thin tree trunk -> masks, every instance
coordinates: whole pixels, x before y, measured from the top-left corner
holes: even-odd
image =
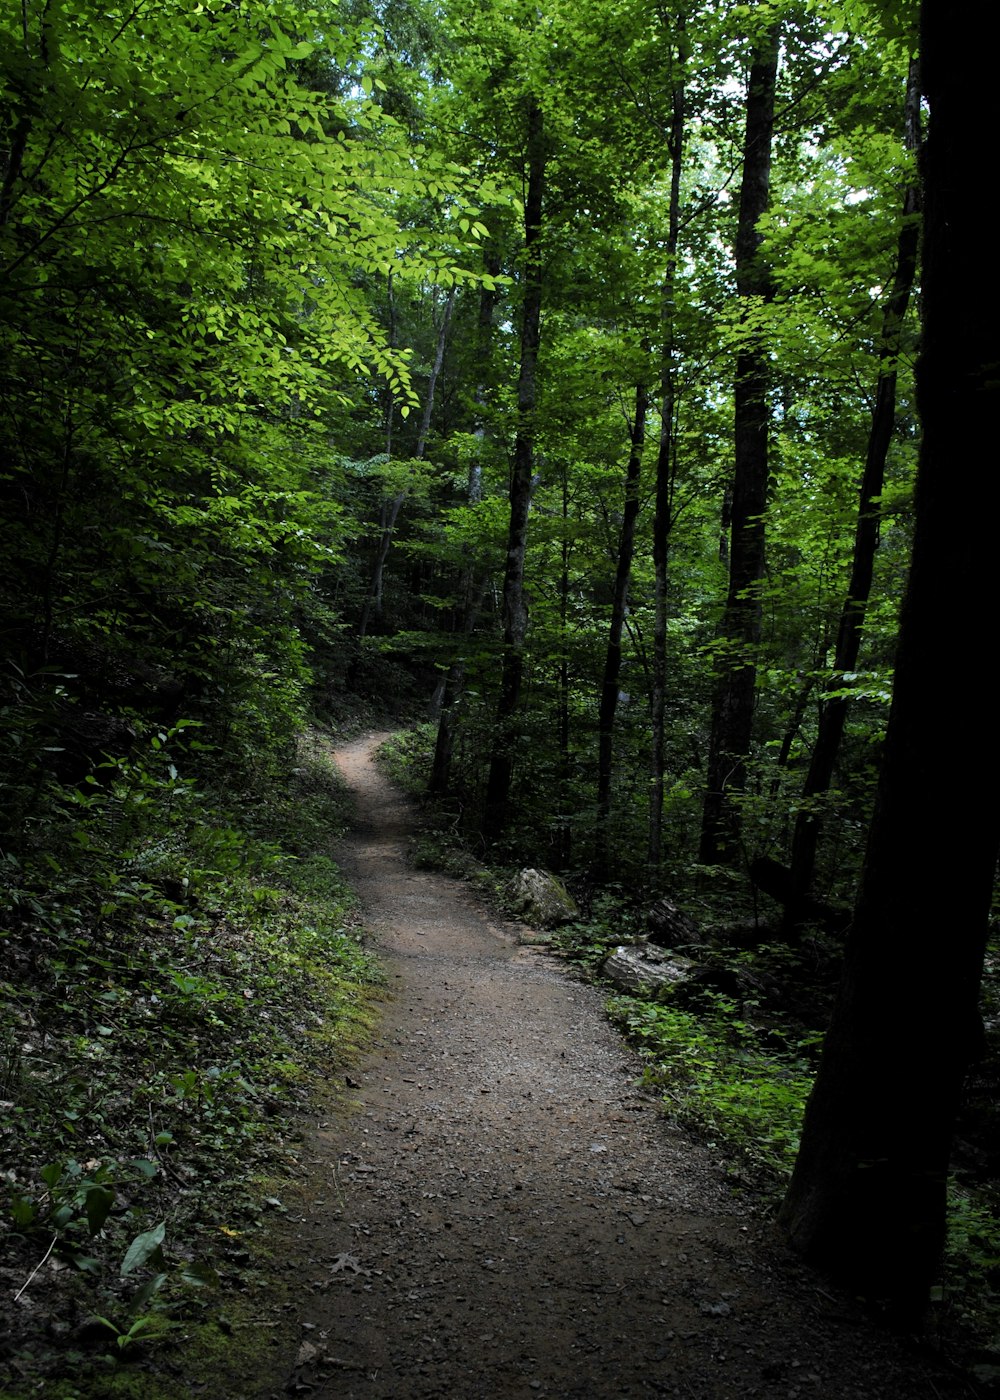
[[[569,506],[568,473],[564,465],[562,477],[562,532],[560,553],[561,561],[559,592],[560,642],[558,677],[557,724],[558,763],[557,778],[557,817],[554,835],[552,860],[555,870],[562,871],[568,866],[571,852],[571,831],[568,814],[569,809],[570,757],[569,749],[570,733],[570,680],[568,634],[569,608]]]
[[[850,581],[839,624],[834,663],[833,685],[843,691],[846,675],[856,670],[878,545],[880,518],[878,501],[883,488],[885,466],[895,424],[897,368],[902,329],[915,276],[919,237],[918,221],[919,189],[915,184],[906,190],[891,296],[886,303],[881,330],[880,366],[871,428],[861,486]],[[812,800],[830,788],[846,720],[848,698],[841,693],[822,701],[816,737],[793,833],[786,925],[794,928],[801,920],[801,909],[812,882],[822,822]],[[916,58],[910,64],[906,97],[906,128],[908,149],[916,151],[919,140],[919,73]]]
[[[373,617],[381,615],[383,571],[396,521],[406,493],[400,493],[392,499],[382,499],[379,516],[379,538],[370,584],[363,603],[357,631],[358,643],[364,641]],[[392,457],[395,405],[391,387],[385,385],[384,436],[386,458]],[[396,348],[398,325],[392,273],[388,273],[386,284],[389,319],[389,346]],[[352,667],[352,674],[361,659],[359,650]]]
[[[731,797],[743,789],[751,743],[756,674],[755,653],[761,630],[759,587],[765,569],[765,511],[767,499],[769,416],[768,404],[769,370],[767,350],[759,333],[751,333],[737,356],[734,425],[735,458],[733,488],[729,589],[721,630],[720,673],[715,692],[699,856],[700,863],[711,864],[734,858],[739,846],[738,821]],[[756,227],[768,204],[780,28],[776,23],[763,35],[754,53],[749,80],[742,183],[736,243],[737,294],[749,305],[770,294],[770,276],[760,254],[761,239]]]
[[[981,664],[984,619],[998,608],[995,532],[1000,509],[1000,473],[982,465],[983,444],[992,441],[1000,414],[1000,379],[996,372],[1000,285],[983,204],[978,134],[1000,43],[1000,10],[981,11],[971,47],[946,0],[924,0],[921,17],[923,82],[931,113],[922,162],[924,181],[923,342],[916,375],[922,435],[916,494],[913,557],[901,619],[894,688],[879,785],[841,987],[805,1121],[801,1147],[780,1219],[795,1248],[864,1294],[889,1300],[907,1323],[920,1316],[937,1275],[944,1236],[949,1156],[962,1083],[977,1042],[977,1005],[1000,834],[1000,744],[993,677]],[[960,684],[946,678],[954,657],[966,659]]]
[[[466,662],[464,650],[452,661],[447,673],[441,695],[434,755],[427,791],[434,797],[442,797],[449,792],[457,723],[457,703],[465,687]],[[462,637],[466,643],[474,633],[489,580],[481,580],[477,587],[474,573],[470,570],[466,576],[470,591],[466,592],[463,612]]]
[[[380,535],[371,582],[358,627],[358,638],[363,641],[373,617],[380,618],[382,610],[384,568],[390,549],[397,521],[408,494],[405,489],[382,503],[380,514]],[[435,354],[428,381],[414,457],[423,460],[432,416],[437,384],[443,364],[447,337],[454,305],[455,291],[453,286],[448,293],[442,318],[438,331]],[[386,416],[386,454],[391,457],[394,407],[390,392]],[[395,313],[393,308],[390,318],[391,330],[390,343],[395,344]],[[390,307],[394,307],[390,283]]]
[[[609,831],[613,762],[613,744],[622,662],[622,638],[626,614],[640,501],[639,490],[648,404],[648,392],[644,383],[636,386],[633,423],[630,430],[631,446],[625,480],[625,495],[619,539],[608,643],[600,695],[598,725],[599,735],[595,871],[599,879],[606,879],[610,864]]]
[[[55,623],[55,597],[58,581],[57,571],[64,537],[66,501],[74,458],[73,449],[74,432],[71,409],[67,411],[62,450],[62,460],[60,476],[51,511],[52,523],[49,544],[46,554],[41,586],[42,621],[34,663],[40,666],[47,666]]]
[[[647,861],[654,879],[662,857],[662,827],[665,784],[665,711],[666,705],[669,538],[672,526],[675,477],[675,457],[676,371],[674,359],[676,299],[676,272],[680,222],[681,179],[686,116],[684,70],[681,66],[673,85],[671,123],[668,145],[671,167],[666,260],[661,296],[660,430],[657,457],[652,551],[654,564],[655,590],[651,709],[650,799]],[[684,15],[676,22],[683,43]]]
[[[815,688],[815,675],[807,675],[800,686],[793,711],[783,735],[776,761],[777,770],[783,770],[788,766],[794,742],[803,724],[810,698]],[[776,793],[780,785],[780,777],[776,775],[772,788],[772,793]]]
[[[449,791],[456,733],[457,705],[465,686],[466,663],[464,645],[475,629],[487,585],[487,579],[477,581],[475,566],[465,545],[466,562],[460,584],[463,645],[450,663],[441,693],[435,749],[428,786],[428,793],[439,798]],[[479,447],[469,466],[468,499],[470,506],[482,499],[482,448],[485,437],[485,410],[487,401],[489,368],[493,337],[493,321],[498,294],[494,288],[483,286],[480,292],[476,353],[479,368],[475,393],[474,436]],[[487,259],[487,269],[494,277],[500,272],[499,261]]]
[[[396,523],[407,494],[404,490],[383,502],[380,510],[379,527],[380,532],[370,587],[366,596],[358,626],[357,635],[360,642],[365,639],[372,620],[380,618],[382,613],[384,568],[389,552]]]
[[[536,381],[543,287],[542,265],[539,246],[546,168],[543,115],[536,97],[528,100],[527,162],[528,174],[525,206],[525,258],[518,396],[518,419],[510,493],[510,513],[502,605],[503,627],[503,660],[483,818],[483,835],[487,841],[495,841],[504,829],[514,766],[513,720],[518,707],[523,673],[528,614],[523,588],[529,511],[534,465]]]
[[[24,157],[32,128],[31,119],[25,114],[19,117],[13,126],[10,144],[4,166],[3,180],[0,184],[0,227],[6,226],[14,203],[15,187],[21,175]]]
[[[455,287],[451,286],[448,291],[437,338],[434,358],[429,377],[414,456],[421,461],[424,457],[432,418],[437,386],[443,366],[448,335],[455,302]]]

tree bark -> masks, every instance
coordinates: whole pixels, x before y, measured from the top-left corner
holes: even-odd
[[[662,825],[665,784],[665,714],[666,706],[669,540],[672,527],[675,478],[674,434],[676,405],[675,326],[676,298],[676,271],[680,223],[681,180],[685,126],[685,75],[682,52],[677,55],[678,68],[673,85],[671,123],[668,145],[671,167],[665,273],[661,290],[660,430],[657,455],[652,551],[654,566],[654,626],[651,707],[650,798],[647,861],[654,878],[662,857]],[[676,24],[683,46],[684,20],[680,15]]]
[[[975,469],[1000,420],[996,335],[1000,306],[1000,284],[982,212],[981,164],[976,143],[1000,36],[1000,12],[981,13],[973,46],[945,0],[924,0],[921,15],[924,90],[931,109],[924,155],[923,347],[918,364],[918,404],[923,427],[916,496],[913,558],[901,620],[895,683],[881,775],[840,993],[805,1120],[801,1148],[780,1219],[794,1246],[865,1294],[884,1297],[908,1320],[921,1311],[936,1275],[945,1231],[946,1177],[960,1088],[977,1038],[977,1003],[991,890],[1000,839],[1000,747],[994,683],[981,666],[964,669],[960,685],[947,672],[946,658],[981,655],[983,619],[998,606],[994,532],[1000,508],[1000,473]],[[961,734],[974,740],[967,751],[956,742]]]
[[[483,836],[488,842],[496,841],[504,829],[514,768],[513,722],[518,706],[523,675],[528,613],[524,592],[524,576],[528,518],[534,467],[536,381],[543,289],[542,265],[539,246],[546,170],[545,138],[542,109],[536,97],[528,98],[527,125],[527,184],[525,206],[524,292],[521,322],[517,428],[510,488],[510,511],[502,605],[503,627],[503,659],[482,825]]]
[[[559,613],[560,633],[556,709],[557,769],[556,774],[556,811],[550,845],[550,860],[554,870],[563,871],[568,867],[572,848],[572,835],[569,817],[570,798],[569,793],[571,771],[570,750],[570,680],[568,623],[570,590],[569,569],[570,550],[569,529],[569,488],[568,471],[564,464],[562,475],[561,508],[562,528],[560,546]]]
[[[915,276],[919,237],[919,189],[915,183],[906,190],[891,293],[885,307],[880,337],[880,365],[870,434],[861,485],[850,581],[840,620],[835,651],[832,685],[842,691],[846,684],[845,676],[856,670],[877,552],[880,520],[878,500],[883,489],[884,471],[895,423],[897,368],[902,329]],[[813,877],[822,821],[811,800],[829,790],[847,717],[848,697],[840,693],[823,701],[814,745],[793,832],[786,925],[793,929],[799,922]],[[906,141],[911,152],[918,147],[920,98],[918,64],[915,58],[910,64],[906,96]]]
[[[744,787],[751,742],[756,678],[755,653],[761,630],[759,587],[765,568],[765,512],[767,501],[769,418],[768,402],[769,372],[767,349],[760,332],[751,332],[737,357],[734,420],[734,467],[728,596],[721,629],[720,673],[714,698],[699,859],[705,865],[733,859],[739,850],[739,822],[731,798]],[[749,76],[742,182],[736,241],[736,291],[749,305],[771,294],[769,271],[760,256],[761,239],[756,227],[768,204],[780,28],[776,23],[765,32],[755,48]]]
[[[458,701],[464,691],[466,668],[464,645],[474,632],[482,602],[485,584],[482,579],[477,581],[474,562],[467,553],[466,565],[463,569],[460,586],[463,649],[451,660],[442,689],[434,754],[427,793],[441,798],[449,792],[455,743]],[[482,498],[482,445],[485,438],[485,410],[487,401],[489,364],[492,347],[494,311],[499,297],[495,287],[484,286],[480,290],[476,351],[478,371],[474,400],[475,404],[474,435],[480,447],[469,466],[468,500],[471,506]],[[487,269],[495,278],[500,272],[499,260],[487,258]]]
[[[610,824],[614,729],[617,710],[622,662],[622,641],[630,583],[637,521],[640,507],[639,490],[649,394],[645,385],[640,383],[636,388],[633,420],[630,431],[631,446],[625,480],[625,497],[620,530],[609,633],[600,697],[598,722],[599,738],[597,798],[597,822],[594,866],[598,879],[607,879],[610,862]]]

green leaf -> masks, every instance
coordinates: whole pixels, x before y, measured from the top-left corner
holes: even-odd
[[[124,1277],[135,1269],[151,1261],[155,1263],[162,1261],[161,1248],[165,1235],[165,1222],[162,1222],[151,1230],[138,1235],[131,1243],[122,1261],[120,1268],[120,1276]]]
[[[43,1181],[50,1191],[53,1191],[61,1179],[64,1171],[64,1165],[57,1163],[46,1164],[41,1170],[40,1175]]]
[[[160,1272],[146,1282],[138,1289],[129,1306],[129,1314],[135,1314],[141,1311],[156,1293],[162,1289],[168,1278],[168,1273]]]
[[[35,1220],[37,1213],[34,1203],[26,1197],[15,1195],[11,1202],[11,1217],[16,1228],[22,1228],[28,1226]]]
[[[183,1266],[180,1275],[181,1281],[190,1286],[196,1287],[217,1286],[219,1282],[218,1273],[209,1265],[200,1261],[195,1261]]]
[[[101,1230],[109,1215],[115,1200],[115,1193],[110,1189],[101,1185],[94,1185],[87,1191],[85,1199],[85,1209],[88,1226],[91,1234],[95,1235]]]

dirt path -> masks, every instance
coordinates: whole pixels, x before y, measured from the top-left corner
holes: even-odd
[[[602,1015],[602,996],[486,914],[459,881],[409,869],[404,858],[411,810],[371,765],[374,737],[341,749],[336,760],[357,797],[357,827],[337,857],[357,890],[394,989],[375,1049],[357,1071],[359,1109],[344,1121],[319,1124],[302,1157],[310,1181],[296,1243],[295,1339],[282,1343],[284,1392],[350,1400],[413,1400],[417,1397],[682,1397],[686,1400],[733,1400],[756,1396],[917,1400],[972,1393],[879,1333],[810,1275],[776,1258],[764,1225],[744,1217],[711,1151],[672,1128],[634,1085],[639,1067]]]

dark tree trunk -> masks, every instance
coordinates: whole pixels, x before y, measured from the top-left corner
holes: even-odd
[[[660,431],[657,456],[652,551],[653,555],[655,599],[651,702],[650,800],[647,861],[654,879],[662,857],[662,824],[665,784],[665,723],[667,660],[667,598],[670,534],[672,529],[675,469],[676,368],[674,358],[676,297],[676,270],[680,223],[681,178],[685,127],[685,77],[681,54],[677,56],[678,67],[672,93],[671,129],[668,141],[671,169],[665,273],[661,292]],[[683,44],[684,21],[681,15],[676,23]]]
[[[451,662],[441,691],[435,747],[427,790],[429,795],[442,798],[450,791],[451,771],[455,745],[458,702],[465,688],[466,658],[464,648],[475,631],[485,589],[485,582],[476,579],[471,567],[463,577],[462,636],[463,650]]]
[[[919,192],[915,184],[906,191],[891,295],[886,304],[881,333],[880,364],[872,422],[861,486],[850,582],[840,621],[835,652],[833,686],[842,690],[846,684],[845,675],[856,670],[877,551],[880,519],[878,501],[883,488],[884,471],[895,423],[897,363],[904,320],[915,275],[919,236]],[[811,799],[829,790],[843,734],[849,700],[843,694],[824,699],[802,796],[804,803],[796,818],[793,836],[786,924],[793,929],[800,920],[814,871],[822,822]],[[911,61],[906,94],[907,144],[912,151],[918,149],[920,100],[918,63]]]
[[[925,232],[923,348],[918,365],[918,402],[923,428],[916,498],[913,559],[901,621],[895,685],[880,780],[843,980],[805,1121],[801,1149],[780,1218],[792,1242],[803,1254],[843,1276],[858,1291],[889,1299],[904,1317],[920,1312],[936,1275],[945,1228],[946,1177],[959,1092],[977,1037],[977,1003],[990,898],[1000,836],[1000,746],[994,681],[976,662],[949,679],[948,659],[981,656],[984,620],[997,610],[996,521],[1000,512],[1000,476],[990,462],[976,470],[1000,420],[996,327],[1000,321],[1000,284],[982,206],[980,134],[1000,36],[1000,10],[980,11],[974,46],[944,0],[923,0],[922,13],[923,85],[930,104],[929,132],[923,155]]]
[[[483,835],[487,841],[495,841],[503,831],[514,767],[513,722],[520,698],[528,615],[523,589],[528,520],[534,465],[536,383],[543,287],[542,265],[539,246],[546,167],[543,115],[537,98],[528,99],[527,128],[527,183],[525,209],[524,293],[522,306],[518,392],[518,416],[510,490],[510,511],[502,606],[503,626],[503,660],[483,818]]]
[[[466,560],[460,583],[462,648],[450,663],[441,692],[435,748],[428,788],[430,795],[441,797],[449,792],[455,743],[458,702],[464,690],[466,670],[465,645],[474,632],[482,604],[485,582],[477,579],[474,563],[465,546]],[[494,288],[483,286],[480,293],[476,351],[478,374],[475,396],[475,420],[474,435],[481,448],[485,436],[484,415],[487,399],[488,372],[493,338],[493,320],[498,294]],[[468,499],[471,506],[482,498],[482,458],[479,450],[469,466]],[[487,260],[488,271],[495,277],[500,273],[499,262]]]
[[[382,614],[384,568],[389,552],[396,524],[407,495],[405,491],[383,501],[380,511],[379,524],[379,539],[372,573],[372,577],[359,620],[357,634],[360,642],[366,637],[373,619],[380,619]]]
[[[738,821],[731,798],[744,788],[746,759],[750,752],[756,677],[755,651],[760,638],[761,614],[759,587],[766,566],[764,513],[767,501],[769,417],[768,403],[769,371],[767,349],[759,333],[751,333],[737,357],[734,423],[734,467],[728,596],[721,629],[720,670],[714,700],[699,858],[705,865],[733,859],[738,850]],[[754,53],[749,79],[742,182],[736,244],[736,278],[738,295],[749,303],[770,294],[769,272],[761,257],[757,225],[768,204],[780,27],[774,24],[762,37]]]
[[[22,114],[12,121],[12,129],[10,143],[4,165],[3,179],[0,185],[0,227],[6,226],[14,199],[14,192],[22,171],[24,157],[32,128],[32,122],[26,114]]]
[[[649,394],[644,383],[636,386],[633,422],[630,429],[631,446],[625,480],[625,496],[619,538],[607,651],[600,695],[598,723],[599,737],[597,800],[597,825],[595,849],[595,872],[600,879],[607,878],[610,861],[609,832],[613,762],[613,744],[622,662],[622,641],[629,591],[637,521],[640,507],[639,490]]]
[[[562,515],[561,562],[559,592],[560,620],[560,647],[558,677],[557,722],[558,758],[557,783],[557,814],[552,845],[552,862],[555,869],[560,872],[568,867],[572,848],[572,836],[569,818],[570,754],[570,680],[568,628],[570,587],[569,582],[570,543],[569,538],[569,491],[568,472],[564,467],[562,479]]]

